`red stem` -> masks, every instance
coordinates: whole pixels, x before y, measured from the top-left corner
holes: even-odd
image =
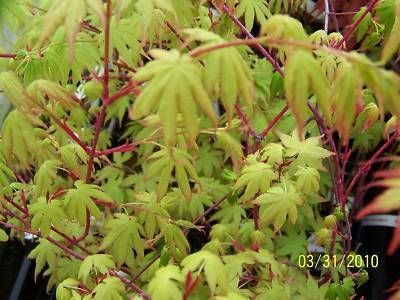
[[[87,170],[86,178],[86,182],[90,181],[92,176],[92,172],[94,160],[96,156],[96,149],[100,134],[102,126],[104,122],[106,114],[107,107],[107,103],[109,100],[109,69],[110,47],[110,31],[111,9],[111,0],[108,0],[107,3],[106,20],[105,29],[105,55],[103,63],[104,75],[102,83],[103,84],[102,101],[103,104],[101,110],[100,114],[97,115],[95,127],[95,133],[90,153],[89,154]],[[90,228],[90,218],[91,218],[89,209],[86,209],[86,216],[85,227],[84,231],[81,236],[75,239],[74,243],[70,244],[69,247],[83,240],[88,236]]]
[[[65,122],[66,121],[61,121],[56,117],[52,114],[50,112],[50,116],[57,125],[62,129],[63,129],[66,134],[74,141],[88,154],[90,154],[92,150],[91,149],[91,148],[86,145],[74,132]]]
[[[96,152],[96,157],[104,155],[107,155],[115,153],[120,153],[132,151],[135,149],[136,145],[135,143],[125,143],[123,145],[108,149]]]
[[[259,43],[258,43],[254,45],[266,59],[270,62],[277,72],[283,76],[284,76],[284,73],[282,69],[277,63],[269,52]],[[247,37],[251,39],[254,39],[254,37],[239,20],[224,4],[222,8],[222,9]]]
[[[366,8],[364,12],[350,27],[345,34],[343,38],[339,43],[335,45],[335,48],[339,48],[343,46],[344,43],[348,41],[353,33],[357,28],[365,17],[366,17],[368,13],[370,13],[375,6],[376,4],[379,0],[371,0],[369,4]]]
[[[151,300],[150,296],[148,295],[139,287],[130,280],[119,274],[118,273],[118,272],[112,270],[108,272],[110,275],[118,278],[124,283],[137,293],[140,296],[145,300]]]
[[[4,199],[15,208],[19,210],[21,212],[25,214],[25,216],[29,216],[29,211],[24,208],[16,203],[11,199],[10,199],[6,196],[4,196]]]
[[[335,179],[334,185],[335,189],[336,199],[342,206],[344,209],[345,203],[343,196],[343,183],[340,176],[341,172],[341,168],[339,158],[339,154],[332,136],[330,131],[326,126],[322,117],[316,108],[309,102],[308,105],[313,114],[314,118],[323,134],[325,135],[330,145],[331,150],[334,154],[335,172],[334,171]]]
[[[0,58],[10,58],[14,59],[16,58],[16,54],[2,53],[0,53]]]
[[[260,228],[259,210],[259,206],[256,204],[254,204],[252,210],[252,215],[253,217],[255,230],[259,230]]]
[[[51,226],[51,230],[53,231],[62,237],[68,242],[74,242],[74,240],[70,237],[53,226]],[[77,247],[88,254],[92,254],[89,250],[82,246],[78,244],[76,244]],[[68,247],[70,248],[71,246],[69,245]]]
[[[346,197],[348,197],[353,188],[361,176],[367,172],[368,170],[378,157],[383,153],[385,149],[391,145],[395,140],[395,139],[399,137],[399,133],[396,133],[391,136],[374,154],[368,161],[366,161],[364,165],[358,169],[358,171],[350,183],[346,191]]]
[[[106,106],[110,105],[119,99],[123,97],[132,93],[134,93],[137,97],[140,93],[140,90],[138,90],[137,85],[137,83],[133,81],[131,81],[123,88],[113,95],[110,96],[106,102],[103,102],[103,104],[108,105]]]
[[[280,120],[287,111],[288,111],[289,107],[287,104],[274,118],[262,132],[257,136],[257,140],[254,146],[255,150],[254,152],[258,150],[260,143],[266,136],[269,132]]]
[[[89,182],[91,178],[96,149],[100,134],[101,130],[106,114],[107,107],[107,103],[109,100],[109,70],[110,48],[110,32],[111,10],[111,0],[108,0],[107,3],[106,19],[105,30],[105,52],[103,64],[104,76],[102,81],[103,85],[102,100],[103,103],[100,114],[97,115],[95,129],[95,133],[92,145],[91,152],[89,155],[87,171],[86,182]]]
[[[83,233],[77,238],[73,237],[70,241],[68,247],[72,247],[72,246],[76,245],[83,240],[89,235],[90,226],[91,224],[90,219],[91,217],[90,212],[88,208],[86,208],[86,213],[85,228]]]
[[[26,214],[29,215],[28,205],[27,204],[28,202],[26,197],[25,194],[24,190],[21,190],[21,201],[23,202],[23,206]]]
[[[217,201],[211,206],[200,216],[193,221],[193,225],[197,225],[209,214],[226,200],[226,197],[223,197]],[[133,277],[132,281],[136,281],[139,277],[159,259],[162,253],[158,253],[155,257],[144,266],[141,271],[140,271]],[[184,231],[185,236],[188,232],[188,230],[184,230]]]
[[[243,124],[245,124],[248,129],[250,134],[254,137],[256,136],[256,132],[255,132],[254,128],[246,116],[241,109],[242,108],[238,105],[240,104],[236,104],[235,106],[237,113]]]

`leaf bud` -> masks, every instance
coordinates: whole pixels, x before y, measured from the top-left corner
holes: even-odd
[[[325,245],[330,242],[331,236],[331,230],[324,228],[323,228],[316,232],[316,238],[315,240],[318,245]]]
[[[326,216],[323,223],[324,223],[324,227],[327,229],[332,229],[336,227],[336,217],[333,215],[330,215]]]
[[[99,82],[92,80],[93,81],[86,82],[83,87],[85,94],[88,100],[94,100],[101,97],[102,90],[102,86]]]

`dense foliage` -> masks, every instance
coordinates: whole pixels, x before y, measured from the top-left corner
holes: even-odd
[[[400,76],[393,71],[400,44],[400,2],[395,0],[372,1],[358,12],[341,33],[327,24],[335,19],[328,16],[323,23],[307,23],[307,1],[243,0],[190,1],[186,0],[61,0],[0,0],[0,25],[5,43],[0,52],[0,89],[12,106],[1,127],[0,187],[1,239],[13,238],[23,240],[26,233],[34,234],[38,243],[28,257],[36,260],[35,276],[47,276],[49,291],[57,285],[57,299],[270,299],[349,299],[368,278],[364,263],[351,269],[345,261],[352,251],[350,226],[354,219],[371,213],[400,210],[398,169],[379,173],[379,184],[389,189],[357,214],[362,202],[358,181],[362,179],[377,159],[393,146],[398,137],[397,121],[400,117]],[[304,266],[299,258],[314,251],[346,263]],[[400,230],[398,226],[388,251],[394,253],[400,243]],[[353,153],[357,153],[353,168],[347,164]],[[353,206],[347,204],[349,195],[356,197]],[[352,50],[347,47],[351,39],[356,39]]]

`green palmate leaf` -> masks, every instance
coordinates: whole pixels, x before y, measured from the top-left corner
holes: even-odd
[[[289,217],[289,221],[293,224],[297,221],[297,206],[303,203],[302,196],[297,191],[295,187],[291,183],[287,183],[283,183],[269,189],[267,193],[260,196],[256,198],[255,202],[260,205],[260,218],[261,222],[267,225],[273,223],[275,231],[279,231],[286,221],[287,217]]]
[[[28,257],[32,259],[36,259],[35,272],[35,279],[38,274],[42,271],[46,264],[52,269],[56,267],[57,259],[58,255],[61,253],[61,249],[56,246],[45,239],[41,238],[39,240],[39,244],[29,253]]]
[[[236,9],[236,14],[238,18],[244,15],[246,28],[250,30],[253,28],[254,22],[256,16],[258,23],[262,24],[266,21],[267,17],[271,17],[271,13],[268,8],[268,4],[266,0],[241,0],[239,4]]]
[[[64,46],[64,41],[66,37],[65,29],[60,28],[55,34],[49,47],[50,49],[58,54],[58,65],[54,65],[52,61],[53,70],[57,66],[61,68],[65,68],[70,71],[71,69],[72,81],[75,85],[82,80],[81,74],[88,69],[93,71],[101,59],[100,50],[95,41],[89,33],[81,32],[78,35],[79,40],[74,45],[74,61],[72,65],[70,62],[70,53],[67,47]],[[54,75],[55,71],[53,71],[48,79],[55,81],[59,75]],[[64,77],[60,77],[69,80],[68,72],[63,71]],[[44,54],[46,59],[46,54],[48,50]]]
[[[128,19],[123,19],[118,22],[113,18],[110,25],[110,37],[111,47],[116,49],[119,53],[120,59],[124,60],[127,64],[132,66],[136,65],[139,58],[141,49],[140,44],[138,38],[140,33],[139,30],[140,28],[137,23],[137,20],[132,18]],[[99,40],[100,45],[103,46],[104,44],[104,33],[102,33]]]
[[[61,282],[57,287],[56,294],[56,298],[59,300],[72,300],[79,299],[81,298],[78,292],[79,288],[80,282],[74,279],[70,278],[68,278]]]
[[[46,14],[43,17],[43,28],[38,43],[39,47],[43,46],[47,39],[56,32],[57,29],[62,25],[64,25],[65,30],[70,52],[70,60],[72,61],[74,57],[74,45],[76,37],[81,28],[81,23],[86,16],[88,7],[98,14],[103,21],[105,18],[105,13],[100,0],[72,0],[67,2],[60,0],[58,0],[53,2]]]
[[[334,90],[338,91],[335,96],[335,101],[336,121],[335,125],[342,137],[345,143],[349,140],[352,130],[356,112],[356,108],[357,96],[360,95],[360,83],[357,74],[351,64],[347,63],[341,67],[338,74],[336,84],[335,82]]]
[[[213,298],[216,300],[244,300],[248,298],[238,293],[230,292],[225,296],[217,296]]]
[[[184,258],[181,264],[183,267],[182,273],[186,275],[188,271],[192,272],[199,273],[203,271],[212,295],[214,295],[216,291],[217,285],[222,293],[225,293],[227,288],[227,278],[224,269],[224,265],[220,258],[216,255],[210,252],[205,250],[201,250]]]
[[[123,264],[132,254],[132,248],[136,251],[138,258],[144,258],[144,243],[139,234],[139,225],[134,217],[130,217],[126,215],[122,214],[116,214],[116,218],[111,220],[105,224],[105,228],[108,232],[102,242],[100,249],[110,249],[112,255],[119,266]]]
[[[66,85],[68,80],[68,75],[69,67],[66,60],[64,60],[61,54],[52,47],[45,50],[40,54],[35,52],[27,53],[27,55],[24,59],[20,61],[16,70],[17,74],[22,78],[25,84],[31,84],[34,80],[43,79],[52,80],[56,82],[60,82],[62,85]]]
[[[47,161],[43,163],[37,171],[34,177],[35,191],[35,196],[43,196],[54,188],[54,184],[56,180],[58,170],[60,169],[61,163],[59,160],[52,159]]]
[[[384,25],[384,30],[385,34],[389,34],[392,30],[394,23],[396,19],[396,6],[397,0],[381,0],[377,5],[375,9],[376,13],[376,15],[379,19],[379,22]]]
[[[18,168],[25,169],[29,168],[29,166],[34,164],[35,158],[35,153],[31,152],[30,149],[37,149],[38,143],[33,126],[31,124],[25,117],[23,114],[16,110],[10,112],[6,118],[2,127],[2,151],[7,162],[13,162]]]
[[[165,227],[164,232],[164,236],[166,245],[168,249],[172,255],[176,256],[177,252],[177,248],[182,254],[186,254],[190,246],[181,228],[173,224],[169,224]]]
[[[220,159],[222,156],[222,152],[214,149],[212,147],[210,144],[205,143],[200,147],[199,148],[199,153],[197,156],[195,168],[197,172],[197,173],[202,174],[206,177],[207,177],[211,178],[215,170],[219,170],[220,166]]]
[[[39,110],[40,102],[37,102],[36,99],[29,97],[26,93],[25,89],[22,84],[20,80],[14,73],[10,72],[2,72],[0,75],[0,89],[2,89],[8,101],[9,101],[20,111],[26,113],[30,113],[36,115]]]
[[[280,164],[283,162],[284,152],[284,148],[281,144],[273,143],[269,143],[262,149],[261,154],[261,161],[265,161],[269,164],[272,165],[276,164]]]
[[[285,77],[284,81],[287,101],[297,121],[300,133],[306,120],[310,114],[307,102],[311,94],[314,94],[317,98],[326,118],[330,121],[331,111],[330,112],[329,98],[330,92],[328,82],[319,64],[313,56],[312,54],[304,50],[297,50],[294,54],[289,57],[285,71]]]
[[[75,182],[75,188],[68,190],[64,198],[65,202],[65,210],[68,216],[72,220],[77,220],[81,225],[85,224],[86,220],[86,209],[89,210],[90,214],[98,219],[101,215],[101,212],[93,200],[94,199],[102,200],[103,201],[112,202],[112,199],[97,186],[92,184],[86,184],[79,180]]]
[[[283,284],[278,281],[278,279],[274,279],[267,287],[264,287],[260,289],[258,296],[255,300],[270,299],[291,299],[290,295],[291,287]]]
[[[11,1],[6,1],[2,0],[0,3],[0,19],[2,20],[2,24],[0,26],[1,37],[3,37],[4,31],[4,26],[6,25],[10,27],[11,29],[16,30],[29,19],[30,14],[24,9],[24,3],[22,3]]]
[[[31,99],[36,99],[38,103],[46,104],[46,99],[47,99],[54,103],[60,103],[63,107],[72,109],[71,108],[77,105],[77,103],[73,101],[73,97],[69,93],[69,92],[58,84],[54,82],[47,80],[40,79],[31,83],[27,88],[27,93]]]
[[[141,34],[143,39],[148,39],[152,44],[156,39],[160,39],[165,33],[163,20],[168,16],[174,19],[177,17],[174,7],[170,0],[137,0],[135,6],[136,10],[138,13],[139,24],[139,28],[141,28]]]
[[[261,31],[261,35],[265,35],[272,38],[279,39],[285,39],[306,40],[307,36],[301,23],[301,22],[289,16],[276,14],[269,18],[262,26]]]
[[[317,280],[312,277],[313,276],[308,276],[306,281],[305,279],[307,278],[302,277],[303,280],[304,278],[304,283],[299,285],[298,290],[299,294],[302,295],[298,298],[302,297],[304,299],[316,300],[321,299],[326,299],[326,295],[328,291],[329,285],[329,283],[327,283],[320,285]]]
[[[212,220],[219,220],[219,222],[224,223],[231,223],[236,225],[238,227],[241,222],[242,218],[246,217],[246,212],[241,206],[237,204],[233,205],[229,204],[225,204],[221,209],[212,216]]]
[[[175,179],[187,200],[191,198],[191,189],[189,183],[189,176],[197,182],[201,182],[191,162],[192,158],[186,151],[176,148],[172,148],[172,150],[163,149],[153,154],[149,158],[150,160],[154,160],[145,173],[146,177],[150,178],[154,176],[159,176],[158,192],[157,193],[159,198],[162,198],[168,190],[168,186],[172,176],[172,171],[175,170]]]
[[[98,275],[107,273],[111,269],[115,268],[115,264],[113,260],[112,261],[112,256],[104,254],[93,254],[95,255],[90,255],[85,258],[82,263],[79,270],[78,278],[82,280],[86,283],[91,275]]]
[[[6,187],[9,186],[11,178],[12,179],[16,179],[14,172],[6,165],[6,162],[3,154],[0,151],[0,188]]]
[[[246,187],[245,191],[241,198],[244,201],[248,201],[252,199],[257,193],[265,193],[270,186],[272,181],[278,178],[278,176],[269,164],[248,159],[248,163],[243,169],[240,176],[237,181],[234,187],[234,191],[236,191],[245,187]]]
[[[135,80],[141,82],[151,80],[146,85],[145,89],[136,100],[133,107],[133,118],[137,119],[145,117],[154,112],[158,111],[163,128],[164,139],[168,147],[174,147],[176,143],[177,116],[179,112],[182,116],[184,133],[190,145],[194,145],[199,129],[199,123],[197,109],[199,106],[212,122],[216,125],[216,119],[211,102],[201,83],[201,65],[188,56],[179,54],[177,50],[168,51],[162,50],[152,50],[151,55],[157,59],[149,63],[135,74]]]
[[[218,132],[217,133],[217,138],[219,143],[226,153],[226,156],[228,156],[231,158],[233,165],[235,171],[239,171],[240,168],[242,164],[244,157],[242,147],[239,141],[233,137],[228,133],[224,131],[220,131]]]
[[[40,197],[37,202],[29,206],[29,210],[32,215],[31,226],[33,230],[40,230],[41,236],[46,238],[50,232],[52,224],[57,228],[61,228],[61,220],[66,218],[66,215],[62,207],[62,202],[59,200],[51,200],[48,204],[45,197]]]
[[[252,100],[254,92],[253,81],[250,69],[238,50],[232,47],[228,47],[209,52],[204,55],[205,67],[203,77],[204,84],[208,92],[216,98],[220,99],[226,111],[227,116],[229,123],[232,119],[235,105],[239,97],[243,98],[250,110],[252,107]],[[189,35],[189,39],[198,40],[206,44],[194,50],[194,52],[212,46],[225,42],[222,38],[215,34],[201,29],[189,29],[184,31]]]
[[[307,4],[307,0],[290,0],[292,1],[284,0],[270,0],[268,1],[270,9],[274,13],[288,13],[292,12],[294,13],[300,9],[302,5],[303,6]]]
[[[113,277],[108,277],[101,281],[101,283],[94,288],[93,293],[95,294],[93,299],[98,300],[105,300],[103,299],[112,300],[120,300],[124,299],[125,286],[124,285],[119,278]]]
[[[150,282],[148,288],[150,294],[153,299],[166,300],[173,300],[182,298],[181,285],[184,281],[184,277],[179,268],[179,267],[172,265],[168,265],[157,270],[154,277]]]
[[[0,242],[4,242],[8,241],[9,238],[6,232],[2,229],[0,229]]]
[[[282,142],[286,149],[285,154],[286,157],[297,157],[293,165],[307,166],[313,168],[319,169],[323,168],[321,160],[328,157],[332,155],[333,153],[319,146],[320,137],[311,137],[302,141],[300,140],[296,131],[294,131],[291,137],[284,134],[280,134],[280,138]]]
[[[400,46],[400,2],[398,1],[397,0],[396,11],[396,19],[394,23],[393,28],[388,38],[385,43],[382,53],[382,61],[385,63],[399,50]]]
[[[78,144],[72,143],[61,147],[58,152],[59,152],[63,166],[65,166],[68,170],[72,172],[80,178],[83,179],[86,174],[86,163],[88,158],[88,154]]]
[[[372,16],[370,12],[368,12],[363,18],[362,20],[357,27],[357,33],[356,38],[357,36],[357,42],[361,41],[363,39],[371,25],[372,25]],[[361,16],[362,15],[365,13],[366,7],[362,7],[357,14],[354,15],[353,20],[354,21],[358,20]]]
[[[298,170],[296,171],[295,176],[297,176],[296,184],[295,185],[297,190],[300,191],[305,194],[308,195],[318,192],[319,188],[320,176],[319,172],[314,168],[306,167],[298,167]]]
[[[354,282],[351,278],[345,277],[342,282],[336,282],[331,285],[330,286],[328,290],[326,295],[326,299],[331,300],[343,300],[347,299],[352,295],[355,293],[354,287],[355,283]]]
[[[78,278],[79,266],[80,268],[81,261],[77,259],[61,258],[57,261],[57,275],[59,278],[59,280],[63,280],[69,278]]]
[[[385,108],[391,112],[394,116],[400,117],[400,105],[397,100],[400,94],[400,77],[396,73],[389,71],[373,68],[367,65],[368,60],[365,59],[365,57],[360,57],[366,64],[358,64],[355,72],[353,81],[357,81],[358,85],[358,92],[357,96],[360,98],[363,95],[360,95],[360,87],[361,83],[358,81],[362,80],[357,76],[361,76],[362,79],[367,87],[373,91],[379,107],[381,118],[383,118]]]
[[[278,243],[279,247],[276,252],[278,255],[289,256],[292,263],[298,262],[298,259],[301,254],[307,254],[307,249],[308,241],[304,233],[302,232],[299,233],[294,227],[290,227],[290,230],[287,231],[286,234],[278,238]]]

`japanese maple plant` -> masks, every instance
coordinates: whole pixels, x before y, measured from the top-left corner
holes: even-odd
[[[400,132],[397,127],[400,116],[400,76],[396,73],[400,36],[400,2],[395,0],[372,0],[354,12],[350,23],[339,27],[331,1],[322,1],[322,10],[310,10],[308,1],[242,0],[191,1],[187,0],[0,0],[0,23],[4,48],[0,50],[0,91],[13,106],[2,123],[0,145],[0,237],[4,242],[9,238],[23,241],[27,234],[33,235],[35,247],[28,256],[36,261],[35,275],[48,278],[48,291],[55,287],[58,299],[351,299],[368,279],[368,256],[360,264],[350,265],[347,260],[358,249],[352,243],[351,224],[368,214],[400,211],[400,169],[396,168],[396,145]],[[365,199],[366,179],[371,168],[384,162],[373,185],[388,188],[375,199]],[[387,252],[393,255],[400,244],[400,226],[396,227]],[[391,296],[397,300],[395,287]]]

